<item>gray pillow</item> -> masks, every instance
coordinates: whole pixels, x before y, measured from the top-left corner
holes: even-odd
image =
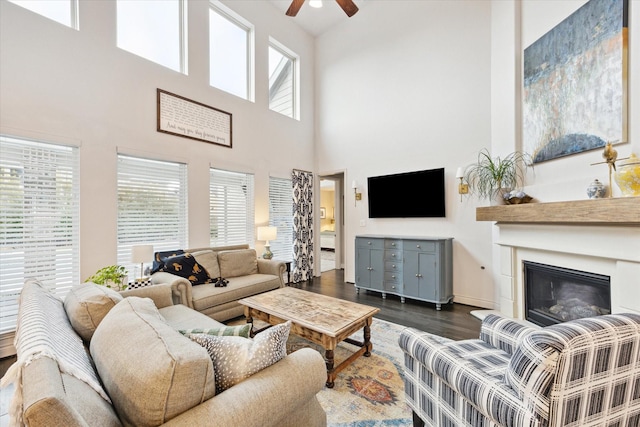
[[[198,263],[205,268],[211,278],[217,278],[221,276],[220,269],[218,261],[217,253],[211,250],[201,250],[203,251],[192,252],[192,254]]]
[[[286,356],[286,344],[291,326],[291,321],[286,322],[272,327],[260,333],[253,339],[231,336],[224,337],[201,334],[190,334],[191,339],[205,348],[209,354],[214,365],[216,388],[216,392],[220,393],[263,369],[268,367],[277,362]]]
[[[89,342],[98,326],[103,319],[112,308],[124,298],[119,293],[109,288],[90,282],[86,282],[78,285],[74,285],[65,298],[64,303],[64,308],[71,324],[78,335],[82,337],[84,341]]]
[[[255,249],[246,249],[242,250],[238,250],[222,251],[218,253],[218,260],[220,267],[221,276],[224,278],[237,277],[258,273],[257,258]]]

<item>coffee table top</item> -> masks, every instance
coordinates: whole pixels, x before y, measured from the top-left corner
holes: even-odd
[[[290,320],[300,325],[332,337],[338,336],[341,332],[359,321],[370,317],[379,312],[379,308],[351,302],[290,287],[285,287],[239,300],[240,304],[271,314],[285,320]]]

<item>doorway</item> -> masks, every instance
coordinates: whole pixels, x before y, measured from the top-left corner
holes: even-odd
[[[322,272],[344,268],[344,242],[343,244],[344,226],[344,173],[320,176],[320,207],[318,211],[320,228],[320,232],[318,233],[320,245],[320,271]]]

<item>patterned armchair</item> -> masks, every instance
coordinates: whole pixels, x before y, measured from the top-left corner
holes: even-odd
[[[479,339],[454,341],[409,328],[402,332],[399,343],[404,352],[406,401],[414,413],[414,425],[443,426],[628,426],[640,426],[640,314],[617,314],[581,319],[539,329],[496,315],[488,315],[483,322]]]

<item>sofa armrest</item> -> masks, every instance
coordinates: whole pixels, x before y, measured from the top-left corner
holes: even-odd
[[[494,314],[489,314],[483,321],[481,326],[480,339],[493,347],[498,348],[512,355],[519,343],[529,334],[539,329],[524,324],[516,320],[498,315]]]
[[[163,283],[171,286],[174,304],[183,304],[193,309],[192,284],[186,279],[170,273],[164,272],[157,272],[151,275],[152,282],[154,285]]]
[[[162,284],[147,286],[130,290],[121,291],[120,294],[124,297],[130,297],[132,296],[144,298],[151,298],[157,308],[161,308],[174,305],[172,294],[172,289],[170,284],[163,283]]]
[[[306,406],[324,386],[326,381],[326,369],[323,357],[317,351],[307,348],[303,348],[289,355],[275,364],[253,375],[240,383],[170,420],[163,426],[260,426],[264,427],[289,425],[288,419]],[[314,418],[314,423],[306,423],[303,425],[326,425],[326,414],[320,412]]]
[[[261,274],[270,274],[278,276],[280,279],[281,284],[280,287],[284,287],[285,285],[283,278],[283,276],[286,271],[286,267],[285,263],[281,261],[263,259],[257,258],[258,265],[258,272]]]

